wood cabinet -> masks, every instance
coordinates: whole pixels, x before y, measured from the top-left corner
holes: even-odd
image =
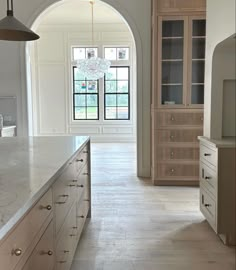
[[[199,185],[199,180],[198,169],[199,145],[197,137],[203,134],[203,115],[204,93],[204,75],[205,53],[205,13],[200,11],[204,11],[205,5],[205,1],[153,1],[153,42],[152,103],[152,179],[154,184],[161,185]],[[162,154],[168,152],[169,158]]]
[[[91,217],[91,191],[90,168],[90,141],[86,141],[88,142],[65,164],[53,183],[41,198],[25,215],[15,226],[4,239],[0,241],[0,258],[1,264],[0,268],[6,270],[35,270],[39,269],[50,270],[69,270],[71,265],[76,248],[87,217]]]
[[[235,198],[236,192],[236,174],[235,170],[236,158],[236,153],[235,140],[229,139],[213,140],[207,139],[204,137],[200,137],[200,207],[201,211],[211,226],[226,245],[236,245],[236,202]]]

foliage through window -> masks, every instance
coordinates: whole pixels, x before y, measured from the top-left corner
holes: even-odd
[[[73,116],[74,120],[98,120],[99,118],[99,83],[98,81],[94,81],[88,80],[82,75],[80,73],[76,67],[73,67]]]
[[[104,120],[130,120],[130,70],[128,66],[112,66],[109,70],[105,75],[104,82]]]

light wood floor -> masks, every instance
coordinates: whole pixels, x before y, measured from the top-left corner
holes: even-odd
[[[235,249],[224,246],[206,222],[199,211],[199,189],[183,187],[155,187],[147,180],[136,178],[135,144],[92,144],[92,219],[88,223],[84,231],[76,252],[73,265],[71,270],[201,270],[235,270]]]

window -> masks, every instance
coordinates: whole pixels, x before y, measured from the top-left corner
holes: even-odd
[[[109,47],[108,49],[107,47],[103,50],[105,50],[105,58],[112,61],[128,61],[129,59],[129,48],[124,47],[120,48]]]
[[[104,120],[130,120],[130,68],[127,66],[112,66],[109,70],[105,75],[104,82]]]
[[[76,67],[73,67],[73,119],[76,120],[98,120],[99,118],[99,95],[98,97],[99,89],[99,82],[97,81],[92,81],[88,80],[83,76],[81,75]]]

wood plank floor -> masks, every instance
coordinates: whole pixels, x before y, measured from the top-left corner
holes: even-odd
[[[224,246],[204,219],[199,210],[199,189],[183,187],[155,187],[147,180],[136,178],[136,157],[134,144],[92,144],[92,218],[88,223],[83,233],[75,255],[72,270],[235,270],[235,249]]]

